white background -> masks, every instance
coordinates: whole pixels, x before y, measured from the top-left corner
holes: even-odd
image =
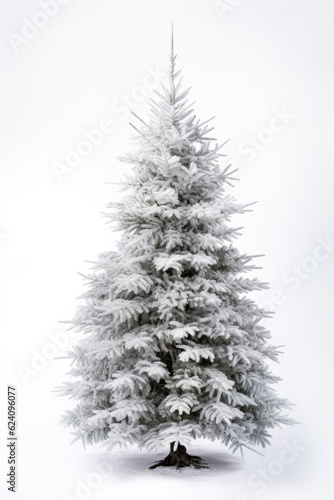
[[[333,425],[332,378],[333,340],[332,319],[334,247],[327,243],[333,240],[333,90],[334,4],[329,0],[229,0],[218,2],[199,0],[132,0],[114,1],[64,0],[55,14],[40,15],[42,1],[16,0],[1,3],[3,89],[0,234],[1,298],[1,485],[2,497],[8,495],[3,473],[8,473],[6,441],[6,384],[16,384],[18,396],[18,500],[133,497],[140,498],[210,498],[219,500],[280,499],[333,499],[332,468]],[[105,449],[96,446],[85,451],[58,423],[61,413],[73,403],[54,396],[53,388],[65,381],[69,361],[51,359],[63,355],[73,341],[60,321],[73,319],[77,297],[85,290],[79,272],[85,272],[98,253],[113,248],[116,237],[101,215],[108,201],[119,199],[118,187],[107,182],[120,182],[131,167],[116,159],[128,150],[128,140],[132,134],[127,99],[131,98],[131,109],[145,118],[152,91],[146,88],[153,69],[168,70],[171,20],[174,24],[178,67],[183,69],[185,86],[192,86],[191,97],[196,101],[195,110],[203,120],[215,115],[215,135],[221,143],[230,138],[221,165],[231,162],[240,166],[239,179],[231,193],[241,202],[259,201],[238,223],[245,227],[237,245],[248,254],[266,254],[256,275],[269,282],[272,290],[261,293],[258,301],[277,312],[269,324],[275,345],[285,345],[280,365],[273,366],[274,373],[283,377],[277,391],[295,403],[292,414],[302,425],[274,431],[271,447],[264,449],[264,457],[248,452],[243,467],[234,469],[228,450],[217,443],[202,441],[193,445],[212,464],[211,471],[143,471],[157,456],[129,450],[108,459],[114,466],[109,477],[96,476],[96,465]],[[64,163],[68,148],[77,148],[86,131],[94,130],[106,117],[113,122],[113,130],[72,169],[57,177],[54,162]],[[279,132],[267,131],[276,113],[289,115]],[[281,462],[287,446],[297,442],[298,450],[288,464]],[[244,152],[250,137],[260,140],[254,159]],[[263,488],[249,481],[261,468],[267,473]],[[61,338],[66,347],[58,348],[50,334]],[[80,480],[91,485],[87,490],[76,490]],[[30,22],[45,25],[31,28]]]

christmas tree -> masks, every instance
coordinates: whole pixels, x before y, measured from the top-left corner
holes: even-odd
[[[116,251],[101,253],[87,278],[88,289],[73,321],[73,327],[85,334],[70,353],[73,363],[70,374],[77,379],[59,388],[61,394],[77,399],[79,404],[63,416],[62,423],[73,428],[75,436],[85,444],[103,442],[112,447],[129,443],[151,450],[169,446],[171,451],[164,460],[152,466],[169,465],[201,467],[199,457],[188,455],[185,445],[199,437],[220,441],[235,450],[269,443],[269,430],[277,425],[293,423],[292,419],[282,414],[282,409],[290,407],[288,401],[277,396],[272,386],[280,379],[269,372],[268,359],[277,361],[279,351],[268,343],[271,334],[259,322],[271,314],[259,307],[247,294],[268,287],[256,278],[244,276],[254,268],[251,256],[241,254],[233,244],[239,229],[228,226],[232,215],[246,212],[247,206],[239,204],[226,191],[234,172],[230,166],[221,171],[219,164],[221,146],[208,135],[212,129],[208,122],[199,121],[187,99],[189,90],[182,91],[180,72],[175,70],[173,40],[168,87],[161,83],[161,90],[151,104],[148,124],[138,117],[140,128],[135,127],[137,150],[121,159],[133,165],[133,175],[127,179],[124,190],[128,191],[121,202],[110,204],[107,216],[116,221],[121,234]]]

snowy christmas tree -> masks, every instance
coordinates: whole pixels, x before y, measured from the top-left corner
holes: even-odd
[[[73,363],[70,374],[76,379],[59,388],[61,394],[78,400],[78,405],[63,416],[62,423],[72,427],[77,438],[85,444],[103,442],[111,447],[133,443],[150,450],[171,447],[166,459],[153,466],[170,465],[199,467],[200,458],[188,455],[185,447],[195,438],[202,437],[220,441],[235,450],[252,445],[266,445],[270,436],[268,431],[277,425],[293,423],[292,419],[282,414],[282,409],[291,407],[287,401],[277,396],[272,386],[280,379],[271,374],[267,363],[268,359],[277,361],[278,349],[268,344],[271,335],[259,322],[270,315],[246,295],[250,292],[266,288],[266,284],[244,275],[256,267],[251,264],[252,257],[240,253],[232,243],[239,230],[228,225],[232,215],[245,212],[247,207],[238,203],[225,190],[234,178],[230,166],[221,171],[219,164],[221,146],[208,135],[213,128],[197,119],[187,99],[189,90],[182,90],[180,72],[175,72],[173,41],[168,87],[161,83],[161,90],[151,104],[150,117],[147,124],[141,119],[136,138],[137,151],[121,159],[133,165],[133,174],[125,184],[126,193],[121,203],[111,203],[108,217],[117,222],[121,235],[116,250],[100,254],[87,280],[88,290],[73,322],[73,327],[85,334],[70,353]]]

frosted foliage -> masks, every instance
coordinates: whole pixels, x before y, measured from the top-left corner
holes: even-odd
[[[136,151],[120,159],[133,165],[133,175],[127,179],[122,202],[110,204],[107,216],[116,223],[121,234],[116,250],[100,254],[90,275],[86,277],[88,287],[74,319],[74,327],[84,334],[70,353],[73,361],[70,374],[75,378],[58,389],[61,393],[77,400],[77,406],[63,416],[62,423],[72,427],[77,438],[86,443],[104,442],[110,447],[132,443],[153,450],[178,440],[185,444],[197,437],[204,437],[227,444],[234,450],[243,446],[268,444],[269,430],[275,426],[294,422],[281,411],[290,407],[289,402],[277,396],[273,386],[279,380],[268,371],[267,359],[277,360],[278,349],[268,344],[271,335],[260,323],[268,314],[246,295],[250,292],[263,289],[267,285],[244,275],[253,269],[250,256],[240,254],[233,244],[239,230],[230,226],[231,215],[247,210],[225,191],[231,183],[233,173],[230,168],[220,169],[220,147],[210,136],[210,121],[202,123],[196,117],[188,100],[188,91],[182,90],[180,72],[175,73],[175,56],[172,55],[168,86],[163,85],[150,105],[150,117],[146,125],[140,118],[136,127]]]

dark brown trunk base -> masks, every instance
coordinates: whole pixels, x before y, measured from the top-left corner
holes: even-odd
[[[148,468],[153,469],[162,466],[176,466],[176,468],[191,466],[197,469],[208,469],[209,467],[203,465],[199,465],[199,463],[202,459],[198,456],[189,455],[186,451],[186,447],[179,443],[175,451],[174,448],[174,442],[172,442],[170,446],[170,453],[164,459],[153,465]]]

